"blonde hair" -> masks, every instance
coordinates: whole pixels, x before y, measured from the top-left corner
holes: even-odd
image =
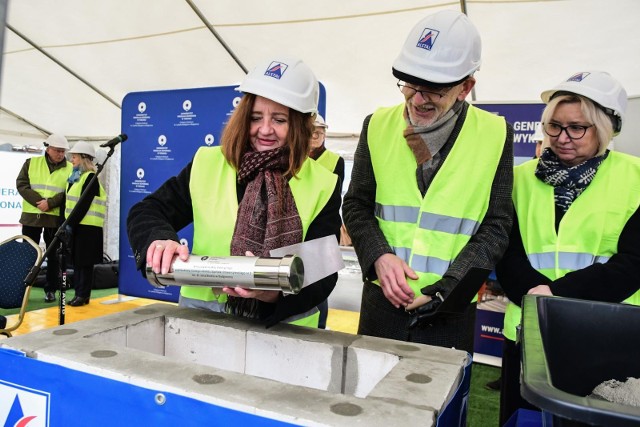
[[[595,156],[600,156],[604,154],[609,144],[613,137],[613,126],[610,117],[590,99],[580,95],[567,93],[555,97],[548,103],[543,112],[541,119],[542,123],[549,123],[558,106],[564,103],[580,103],[581,111],[587,121],[591,123],[595,126],[596,134],[596,138],[598,142],[598,150]],[[543,131],[543,137],[542,150],[550,146],[549,136]]]
[[[75,155],[80,157],[80,162],[78,167],[80,172],[83,173],[87,171],[96,172],[97,168],[93,162],[93,158],[91,156],[84,154],[78,153],[74,153],[71,155]]]
[[[224,157],[231,165],[238,169],[245,153],[251,150],[250,135],[251,118],[256,97],[257,96],[246,92],[231,116],[221,135],[221,147]],[[310,139],[315,128],[313,124],[313,115],[306,113],[302,113],[289,107],[289,127],[285,142],[285,146],[289,147],[289,168],[286,172],[285,176],[295,176],[308,156],[310,149]]]

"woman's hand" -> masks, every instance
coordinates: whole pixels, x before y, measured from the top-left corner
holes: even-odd
[[[167,274],[170,270],[172,264],[175,258],[179,257],[183,261],[187,261],[189,256],[189,249],[186,245],[181,245],[177,242],[172,240],[155,240],[150,245],[147,251],[146,259],[147,265],[151,265],[153,273],[160,274]]]
[[[530,289],[527,294],[530,295],[540,295],[553,296],[553,294],[550,289],[551,288],[547,285],[539,285],[535,287]]]
[[[230,296],[244,298],[253,298],[265,302],[270,303],[274,303],[279,299],[280,295],[280,291],[262,290],[258,290],[248,289],[238,286],[236,287],[223,287],[222,291]],[[244,256],[249,256],[251,257],[256,256],[250,251],[246,251]]]

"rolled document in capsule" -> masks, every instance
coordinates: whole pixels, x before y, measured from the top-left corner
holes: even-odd
[[[210,287],[218,288],[239,286],[248,289],[281,291],[285,294],[296,294],[301,290],[304,277],[304,268],[302,259],[294,255],[286,255],[282,257],[212,256],[201,256],[192,254],[186,262],[176,258],[167,274],[157,274],[152,271],[151,266],[146,265],[146,275],[149,282],[155,287],[176,286],[187,286]]]

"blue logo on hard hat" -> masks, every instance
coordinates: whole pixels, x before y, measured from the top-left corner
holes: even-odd
[[[272,77],[278,79],[280,79],[288,67],[288,65],[281,62],[273,61],[269,66],[265,72],[264,75]]]
[[[429,28],[425,28],[422,33],[416,46],[430,51],[432,48],[439,34],[438,30],[431,29]]]
[[[575,74],[568,79],[567,82],[580,82],[590,74],[589,72],[581,72]]]

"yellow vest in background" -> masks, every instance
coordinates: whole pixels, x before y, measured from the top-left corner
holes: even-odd
[[[106,201],[107,197],[104,189],[99,182],[99,196],[94,197],[87,212],[80,222],[80,224],[99,227],[103,227],[106,213]],[[68,190],[66,195],[65,210],[65,218],[67,218],[75,207],[80,198],[83,186],[91,172],[87,171],[83,172],[78,181],[73,184]]]
[[[28,176],[29,174],[30,187],[41,195],[45,199],[51,198],[57,194],[66,191],[67,179],[72,171],[72,164],[65,160],[67,166],[57,169],[50,173],[48,165],[45,156],[39,156],[30,158]],[[22,205],[22,211],[26,213],[41,214],[57,216],[61,213],[59,207],[53,208],[46,212],[42,212],[36,207],[25,201]]]
[[[574,201],[562,218],[557,233],[555,227],[555,212],[554,189],[534,176],[538,160],[531,160],[515,168],[513,198],[525,251],[532,267],[552,280],[560,278],[570,272],[584,268],[596,263],[606,263],[612,255],[616,254],[619,236],[627,222],[640,205],[640,159],[618,152],[611,152],[601,164],[593,180],[580,196]],[[516,341],[516,328],[521,319],[521,308],[509,302],[505,315],[503,335],[512,341]],[[640,290],[624,302],[640,306]]]
[[[487,211],[493,180],[503,151],[506,134],[506,126],[503,118],[470,106],[464,124],[452,148],[423,198],[416,180],[417,162],[403,135],[406,123],[403,117],[404,103],[394,107],[378,109],[372,116],[368,129],[368,144],[377,185],[375,213],[380,227],[395,254],[405,261],[419,276],[418,280],[406,279],[415,293],[419,295],[422,287],[432,284],[442,277],[460,252],[478,229]]]
[[[325,149],[325,150],[315,161],[324,167],[328,170],[333,173],[339,160],[340,156],[333,152]]]

